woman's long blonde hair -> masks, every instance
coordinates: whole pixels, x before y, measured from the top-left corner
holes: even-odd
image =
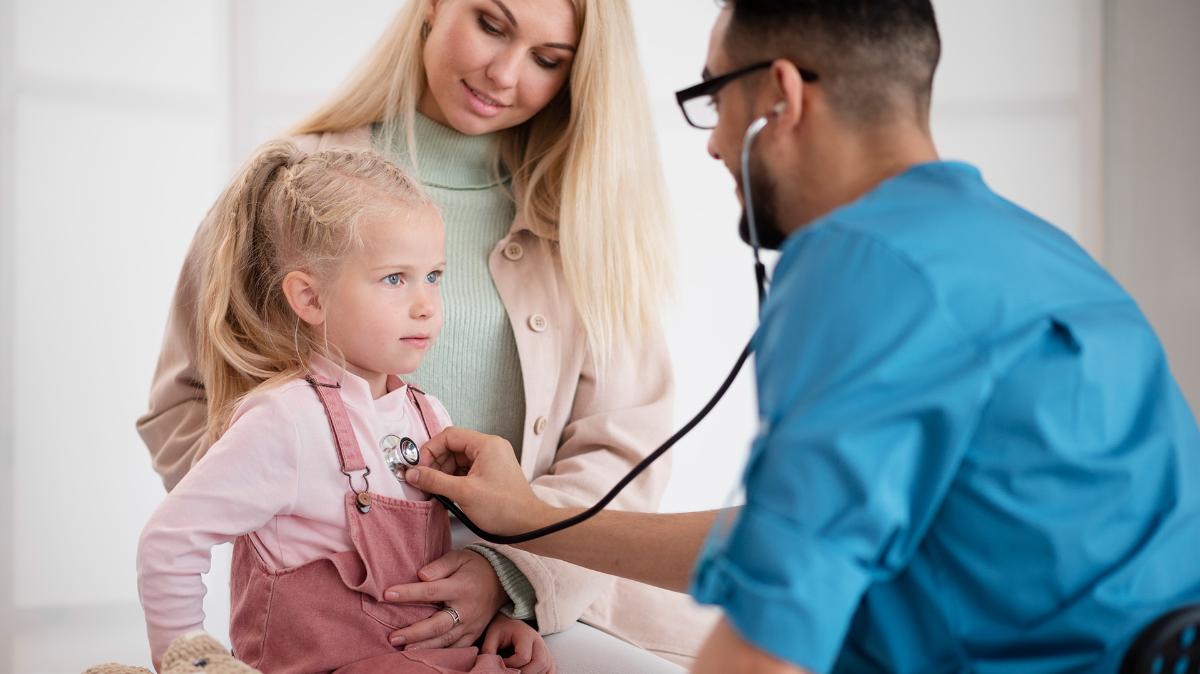
[[[593,356],[600,362],[658,321],[661,301],[672,286],[672,240],[662,173],[629,8],[625,0],[573,0],[580,35],[569,83],[556,99],[524,125],[501,132],[499,162],[513,177],[518,211],[531,226],[557,232],[565,279],[584,326]],[[409,0],[352,76],[333,97],[291,131],[296,134],[346,131],[367,124],[383,121],[384,147],[391,147],[398,128],[406,135],[407,147],[414,148],[413,119],[426,84],[421,28],[431,0]]]
[[[293,270],[303,270],[320,280],[331,278],[345,254],[362,244],[358,229],[364,215],[388,209],[420,206],[428,201],[415,182],[377,153],[366,151],[328,150],[306,155],[291,143],[278,141],[263,145],[246,163],[215,205],[212,225],[203,238],[201,289],[196,326],[200,373],[206,385],[209,441],[214,441],[223,433],[238,402],[258,386],[305,374],[311,355],[329,348],[301,324],[282,291],[283,279]]]

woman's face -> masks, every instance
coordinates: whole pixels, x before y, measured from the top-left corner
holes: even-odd
[[[527,121],[552,101],[568,80],[578,40],[575,11],[571,0],[433,0],[428,19],[431,28],[423,52],[428,83],[419,104],[421,114],[467,135],[477,135],[515,127]]]

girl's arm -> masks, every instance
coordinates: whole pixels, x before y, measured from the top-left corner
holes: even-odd
[[[212,547],[260,529],[277,515],[290,513],[296,500],[300,438],[285,406],[268,393],[248,398],[225,434],[162,502],[143,530],[138,547],[138,584],[154,661],[160,660],[170,642],[180,635],[203,628],[203,598],[206,592],[200,575],[209,571]]]

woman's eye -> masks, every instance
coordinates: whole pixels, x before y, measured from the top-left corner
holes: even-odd
[[[383,282],[388,285],[395,286],[399,286],[402,282],[402,275],[397,273],[389,275],[383,278]]]
[[[503,34],[499,27],[491,23],[491,21],[485,16],[481,14],[478,19],[479,25],[483,31],[489,34],[498,36]]]
[[[427,283],[432,284],[437,284],[442,276],[443,272],[441,271],[430,272],[425,278]]]
[[[535,55],[534,58],[535,62],[541,67],[548,70],[552,70],[558,67],[561,62]]]

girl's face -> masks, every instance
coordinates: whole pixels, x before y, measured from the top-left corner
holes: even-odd
[[[435,121],[467,135],[477,135],[515,127],[527,121],[553,100],[568,80],[578,40],[575,11],[571,0],[431,0],[430,13],[426,18],[431,27],[423,52],[428,83],[419,103],[420,112]]]
[[[349,370],[370,382],[376,395],[382,395],[387,374],[403,375],[415,371],[439,334],[443,319],[440,291],[441,276],[445,267],[443,226],[439,214],[431,205],[382,212],[368,217],[361,226],[362,246],[343,261],[333,281],[322,294],[329,343],[342,351]]]

